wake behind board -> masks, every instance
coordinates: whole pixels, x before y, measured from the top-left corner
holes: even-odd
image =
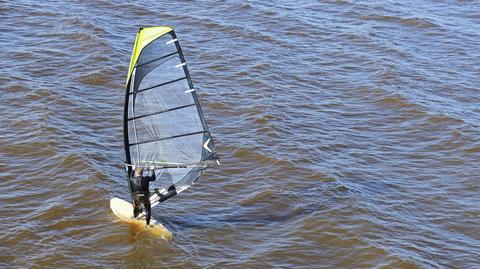
[[[132,204],[122,199],[114,197],[110,201],[110,207],[113,213],[123,221],[133,224],[139,227],[149,231],[156,235],[164,237],[166,239],[172,238],[172,233],[163,225],[157,220],[152,217],[150,223],[150,227],[146,226],[144,215],[142,215],[137,219],[133,218],[133,208]]]

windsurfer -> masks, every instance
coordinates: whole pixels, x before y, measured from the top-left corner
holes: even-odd
[[[156,179],[155,172],[152,166],[151,171],[152,171],[151,176],[143,176],[143,172],[144,172],[142,167],[135,167],[132,174],[130,177],[131,186],[134,199],[133,198],[134,218],[137,218],[142,209],[141,210],[142,204],[145,211],[145,217],[147,226],[150,225],[151,213],[150,195],[149,186],[150,181],[155,181]]]

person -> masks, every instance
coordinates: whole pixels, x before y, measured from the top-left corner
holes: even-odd
[[[133,206],[134,210],[133,215],[136,219],[142,210],[142,204],[145,210],[145,215],[147,227],[150,225],[151,213],[150,194],[149,187],[149,183],[156,180],[155,172],[153,168],[151,168],[152,174],[151,176],[143,176],[143,172],[144,172],[142,167],[135,167],[132,174],[130,178],[131,186],[133,197]]]

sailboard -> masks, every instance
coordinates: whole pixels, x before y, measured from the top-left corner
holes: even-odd
[[[138,218],[134,219],[132,216],[133,207],[132,204],[122,199],[114,197],[110,201],[110,207],[112,211],[119,219],[121,221],[127,222],[141,228],[145,227],[145,214],[140,214]],[[168,240],[172,238],[172,233],[163,225],[156,219],[152,218],[150,223],[150,227],[149,232],[161,237],[164,239]]]
[[[152,207],[161,203],[192,186],[201,176],[210,163],[215,162],[219,163],[212,136],[209,130],[181,48],[173,27],[141,27],[137,34],[131,58],[126,85],[124,113],[124,126],[125,170],[128,182],[128,178],[134,168],[139,166],[155,170],[156,180],[149,185],[152,189],[150,199]]]

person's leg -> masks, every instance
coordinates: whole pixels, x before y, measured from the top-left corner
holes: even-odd
[[[150,224],[151,216],[151,209],[150,198],[149,200],[150,194],[148,193],[146,193],[144,201],[144,205],[146,212],[146,224],[148,225]]]
[[[134,218],[137,218],[141,210],[140,211],[140,206],[138,202],[136,201],[134,201],[133,208],[134,215],[133,213]]]
[[[138,216],[141,212],[141,206],[143,201],[139,198],[142,198],[140,197],[137,192],[134,197],[133,208],[134,218],[137,218]]]

